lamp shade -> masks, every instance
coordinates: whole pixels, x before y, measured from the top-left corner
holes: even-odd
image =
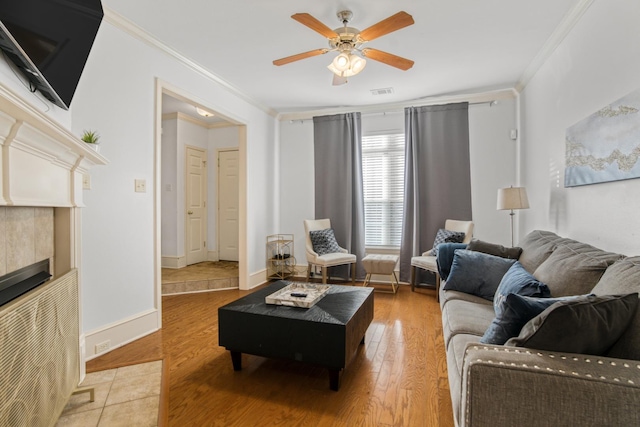
[[[529,204],[525,187],[510,187],[508,188],[504,188],[498,189],[497,204],[497,210],[529,209]]]

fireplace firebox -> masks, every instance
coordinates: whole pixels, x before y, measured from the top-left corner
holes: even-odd
[[[49,258],[45,260],[35,263],[0,277],[0,306],[5,304],[39,286],[49,280],[51,277],[49,265]]]

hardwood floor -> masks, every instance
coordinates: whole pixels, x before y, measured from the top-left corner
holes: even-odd
[[[247,294],[247,291],[231,290],[163,297],[163,329],[87,363],[87,372],[163,358],[168,366],[169,401],[168,408],[169,426],[270,426],[453,426],[440,314],[434,291],[421,289],[412,294],[408,286],[401,286],[397,295],[375,292],[374,319],[365,336],[365,341],[343,373],[341,387],[338,392],[329,390],[327,369],[301,363],[243,355],[243,370],[233,372],[230,355],[224,348],[218,346],[217,308]]]

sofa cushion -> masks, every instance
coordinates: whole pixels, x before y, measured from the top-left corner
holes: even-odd
[[[443,229],[439,229],[434,240],[433,248],[431,251],[431,255],[437,257],[438,250],[438,246],[443,243],[461,243],[464,239],[466,235],[464,232],[460,232]]]
[[[455,290],[464,292],[479,296],[489,300],[493,300],[494,294],[504,275],[515,261],[479,252],[457,249],[455,253],[450,273],[444,286],[445,290]]]
[[[608,268],[592,292],[597,295],[618,294],[623,294],[635,292],[640,292],[640,256],[626,258],[616,262]],[[640,317],[640,309],[637,309],[634,319],[630,323],[624,333],[608,352],[607,356],[612,357],[636,360],[640,360]]]
[[[452,290],[445,290],[441,286],[440,293],[440,305],[442,309],[448,301],[456,300],[460,300],[472,302],[477,304],[488,305],[492,306],[492,301],[489,301],[481,297],[463,292]]]
[[[555,303],[525,325],[518,336],[507,341],[506,345],[513,346],[527,347],[541,350],[598,355],[604,355],[623,333],[634,316],[638,305],[638,293],[623,295],[588,295],[580,296]]]
[[[553,297],[559,296],[577,295],[589,293],[598,282],[608,266],[620,259],[621,255],[603,251],[588,245],[573,241],[572,243],[559,245],[549,257],[534,271],[533,275],[548,286]]]
[[[458,334],[465,334],[476,335],[478,339],[482,336],[494,317],[493,307],[489,304],[479,304],[467,301],[459,300],[448,301],[442,312],[443,326],[443,332],[445,345],[446,349],[452,337]]]
[[[468,245],[467,249],[469,250],[481,252],[496,256],[503,257],[501,258],[515,259],[517,260],[520,256],[522,252],[522,248],[518,247],[514,247],[508,248],[501,245],[483,241],[477,239],[473,239]]]
[[[340,252],[340,248],[335,238],[333,229],[329,228],[327,229],[310,231],[309,233],[314,252],[321,256],[327,254]]]
[[[524,325],[532,319],[537,316],[550,306],[559,301],[559,299],[522,296],[517,294],[512,293],[507,295],[502,302],[501,310],[496,315],[482,337],[480,342],[486,344],[494,344],[501,345],[506,343],[510,338],[517,337]]]
[[[508,294],[517,294],[523,296],[529,296],[534,297],[547,298],[551,296],[547,285],[539,281],[532,275],[524,269],[520,263],[516,261],[504,275],[496,291],[493,302],[496,316],[500,316],[504,301]]]
[[[534,230],[525,236],[519,244],[519,245],[523,250],[521,255],[518,260],[529,273],[533,273],[538,266],[548,258],[556,247],[558,242],[565,240],[567,240],[549,231]]]

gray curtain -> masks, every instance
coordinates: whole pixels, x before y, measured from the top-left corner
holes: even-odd
[[[365,274],[361,261],[365,254],[364,202],[363,191],[361,143],[361,117],[359,112],[328,116],[314,117],[315,212],[315,219],[330,218],[338,244],[357,257],[356,277],[362,279]],[[330,276],[349,278],[348,266],[338,266],[330,269]]]
[[[471,201],[468,108],[468,103],[417,107],[405,108],[405,176],[404,213],[400,257],[400,276],[402,281],[409,281],[412,256],[420,255],[432,247],[437,230],[444,227],[446,219],[472,220]],[[435,283],[434,278],[427,272],[417,269],[419,273],[417,283]]]

